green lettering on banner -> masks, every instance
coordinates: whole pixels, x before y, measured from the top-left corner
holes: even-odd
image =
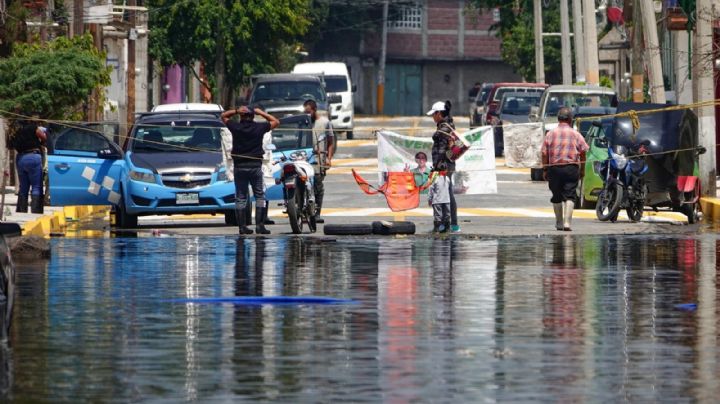
[[[426,141],[417,140],[411,139],[400,138],[392,136],[387,136],[387,139],[393,144],[402,148],[409,149],[419,150],[423,150],[431,146],[430,142]]]
[[[466,161],[484,161],[484,159],[483,155],[466,155],[465,158]]]

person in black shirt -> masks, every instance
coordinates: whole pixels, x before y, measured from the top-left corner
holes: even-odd
[[[234,179],[236,191],[236,214],[240,234],[252,234],[252,230],[248,229],[244,211],[248,202],[248,185],[252,187],[256,202],[256,229],[257,234],[271,234],[265,227],[263,221],[257,219],[265,217],[265,202],[262,166],[264,152],[262,143],[264,134],[278,126],[280,122],[274,117],[257,108],[253,110],[245,105],[235,109],[224,112],[221,117],[232,134],[232,152],[234,167]],[[255,113],[264,118],[267,122],[254,122]],[[241,116],[239,121],[229,120],[235,115]]]
[[[16,168],[19,180],[18,200],[16,208],[16,212],[27,213],[28,209],[28,200],[31,187],[32,197],[31,213],[43,214],[43,179],[42,146],[46,141],[47,137],[46,133],[46,129],[38,125],[37,121],[21,121],[17,123],[14,135],[10,141],[10,147],[16,150],[17,154],[16,161]]]
[[[481,83],[477,82],[475,82],[473,87],[469,89],[468,96],[471,102],[473,102],[478,94],[482,87]]]

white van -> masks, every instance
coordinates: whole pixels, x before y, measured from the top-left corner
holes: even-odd
[[[197,103],[175,103],[173,104],[163,104],[154,106],[151,112],[183,112],[187,111],[200,112],[225,112],[222,106],[217,104]]]
[[[328,109],[330,114],[333,127],[336,130],[346,132],[347,139],[352,139],[353,135],[354,117],[353,93],[356,89],[352,84],[347,67],[343,62],[319,62],[317,63],[303,63],[295,65],[292,73],[297,74],[316,74],[324,76],[325,89],[328,96],[335,95],[340,95],[342,99],[341,104],[331,104]]]

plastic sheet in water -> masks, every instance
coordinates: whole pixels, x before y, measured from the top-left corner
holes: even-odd
[[[171,299],[170,302],[177,303],[221,304],[248,305],[331,305],[356,304],[357,302],[353,300],[314,296],[233,296],[229,297],[215,297],[193,298],[187,298]]]

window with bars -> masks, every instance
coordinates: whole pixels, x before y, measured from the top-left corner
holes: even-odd
[[[422,28],[423,8],[420,2],[408,5],[398,5],[394,6],[388,22],[388,28],[393,29],[408,30],[419,30]]]

